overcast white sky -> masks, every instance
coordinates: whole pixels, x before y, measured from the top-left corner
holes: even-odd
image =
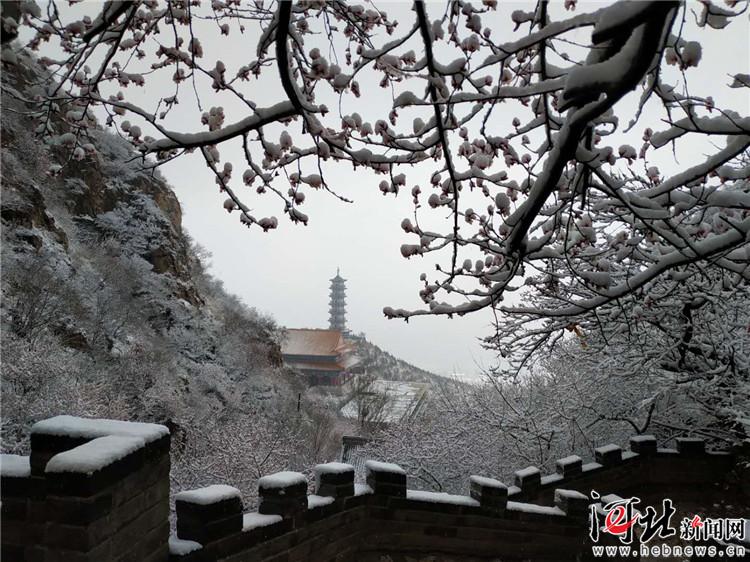
[[[434,271],[435,257],[402,259],[399,245],[412,242],[399,227],[401,220],[414,212],[407,189],[397,196],[383,197],[376,187],[380,179],[368,172],[353,171],[346,163],[328,167],[326,179],[335,190],[355,201],[349,205],[323,193],[309,193],[303,209],[311,218],[308,226],[294,225],[284,218],[279,202],[265,196],[259,216],[274,214],[280,218],[279,228],[264,235],[258,228],[247,229],[239,223],[237,213],[229,216],[222,206],[225,196],[219,193],[212,174],[197,153],[165,165],[162,170],[174,188],[184,210],[183,224],[193,238],[212,253],[211,272],[247,304],[272,315],[281,324],[288,327],[328,327],[328,284],[339,266],[348,283],[348,323],[353,332],[364,332],[370,340],[399,357],[437,373],[476,373],[497,361],[494,354],[481,348],[479,338],[491,332],[492,313],[486,310],[461,318],[419,317],[407,322],[384,319],[382,307],[420,308],[418,274]],[[692,94],[715,96],[716,101],[748,115],[750,103],[746,91],[732,91],[729,97],[713,85],[730,83],[729,74],[750,71],[750,32],[747,14],[720,33],[692,28],[690,39],[702,41],[705,59],[690,77]],[[242,39],[235,35],[224,41],[212,27],[202,34],[207,63],[221,56],[231,76],[240,65],[253,61],[257,30],[249,28]],[[367,121],[386,117],[391,103],[390,91],[378,89],[376,81],[361,80],[363,96],[343,112],[359,111]],[[245,93],[260,106],[276,104],[282,95],[274,73],[269,71],[260,81],[252,81]],[[495,39],[513,37],[508,14],[515,9],[533,10],[534,2],[504,2],[490,24]],[[196,107],[189,110],[186,98],[170,117],[168,128],[185,131],[201,130]],[[401,23],[396,34],[410,28],[414,17],[408,2],[377,2]],[[225,105],[228,124],[244,116],[235,102],[220,100],[209,88],[200,91],[204,110],[213,105]],[[150,108],[164,92],[129,90],[130,100]],[[407,172],[409,184],[429,184],[430,167]],[[257,202],[249,188],[241,188],[242,167],[235,169],[236,187],[252,208]],[[622,105],[624,122],[630,119],[634,107],[634,95]],[[578,12],[600,8],[603,2],[579,2]],[[240,152],[241,145],[221,149],[223,161]],[[646,123],[658,129],[660,114],[644,115]],[[703,158],[703,147],[697,146],[683,158]],[[430,9],[437,18],[445,3],[432,3]],[[83,9],[94,17],[97,5],[86,2]],[[586,44],[590,37],[590,27],[576,37]],[[636,146],[643,128],[639,126],[631,143]],[[563,9],[553,2],[553,17]],[[279,134],[272,128],[268,137],[275,140]],[[700,3],[690,3],[691,8],[700,12]]]

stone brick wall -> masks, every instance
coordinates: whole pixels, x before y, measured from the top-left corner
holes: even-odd
[[[394,562],[433,556],[435,560],[465,562],[484,560],[586,560],[592,555],[587,540],[590,491],[654,499],[669,496],[677,503],[704,495],[715,498],[718,493],[734,494],[735,505],[750,505],[739,480],[734,486],[730,478],[737,465],[733,454],[707,452],[700,440],[678,440],[675,449],[657,449],[654,438],[636,437],[627,452],[612,444],[596,451],[595,462],[584,464],[579,457],[560,459],[556,475],[542,475],[534,466],[519,470],[510,487],[492,478],[472,477],[467,496],[406,490],[406,473],[396,465],[367,462],[367,485],[355,485],[353,468],[340,463],[315,466],[315,494],[309,495],[303,474],[286,472],[262,478],[259,484],[259,511],[245,514],[238,490],[224,484],[182,493],[175,497],[177,534],[169,538],[169,435],[149,427],[92,420],[67,433],[55,425],[38,428],[32,435],[32,451],[28,472],[14,459],[15,470],[2,469],[2,557],[8,561],[112,561],[211,562],[378,561],[387,556]],[[49,471],[63,452],[80,450],[81,446],[107,434],[145,435],[143,445],[95,470]]]
[[[703,440],[677,439],[675,449],[657,448],[656,440],[651,436],[639,436],[631,439],[630,451],[623,451],[619,446],[609,445],[595,450],[595,462],[584,464],[579,457],[573,456],[557,461],[557,473],[543,476],[537,471],[531,475],[518,471],[515,475],[515,485],[508,488],[509,499],[551,505],[555,489],[562,488],[588,493],[593,490],[605,493],[615,492],[622,496],[634,495],[651,500],[660,499],[667,496],[684,501],[692,501],[708,494],[717,497],[723,493],[723,489],[727,484],[725,477],[734,466],[735,456],[728,452],[706,452]]]
[[[162,436],[146,442],[134,450],[92,472],[80,471],[46,472],[47,462],[59,453],[69,451],[75,454],[77,448],[108,434],[97,429],[96,420],[92,420],[92,431],[73,436],[54,432],[38,431],[32,434],[29,474],[24,476],[2,476],[2,559],[11,562],[19,561],[42,562],[164,561],[168,559],[169,507],[170,437],[165,427]],[[139,424],[126,424],[137,432]]]

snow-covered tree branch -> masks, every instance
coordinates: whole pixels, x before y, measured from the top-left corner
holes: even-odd
[[[38,134],[67,150],[71,161],[94,157],[96,147],[90,136],[97,114],[129,140],[148,167],[200,152],[226,199],[223,205],[246,225],[277,229],[277,217],[256,215],[256,202],[269,195],[279,198],[283,215],[296,224],[316,220],[301,210],[308,193],[323,189],[343,199],[325,172],[348,163],[386,196],[409,189],[415,212],[401,223],[411,242],[400,246],[404,258],[435,257],[435,273],[421,275],[421,309],[384,308],[385,316],[405,319],[426,314],[460,315],[490,307],[499,314],[498,332],[486,341],[504,354],[518,351],[521,365],[536,350],[568,333],[584,332],[640,300],[646,305],[676,291],[685,279],[728,291],[743,291],[749,278],[750,198],[750,117],[733,110],[730,95],[747,96],[750,79],[744,72],[719,77],[701,65],[704,49],[697,37],[720,34],[748,11],[748,2],[732,1],[726,9],[710,2],[648,1],[577,7],[575,0],[559,5],[540,0],[527,11],[512,11],[492,0],[474,4],[460,0],[441,6],[415,1],[408,22],[398,22],[381,9],[336,1],[244,2],[239,0],[110,2],[93,9],[64,9],[52,0],[43,9],[28,0],[15,4],[3,21],[5,39],[17,35],[39,53],[50,74],[27,109],[38,119]],[[237,69],[208,56],[209,43],[213,50],[240,49],[248,53]],[[261,83],[275,86],[281,101],[261,107],[254,87]],[[702,81],[712,80],[717,94],[699,97],[690,86],[697,71]],[[12,65],[15,47],[5,42],[2,61]],[[506,304],[505,295],[518,291],[523,303]],[[192,107],[177,120],[172,118],[176,105]],[[52,125],[52,114],[64,118],[66,130]],[[132,91],[149,87],[148,97]]]

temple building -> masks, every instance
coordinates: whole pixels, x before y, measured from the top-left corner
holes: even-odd
[[[283,360],[286,365],[307,374],[309,385],[342,385],[354,374],[359,372],[360,359],[355,355],[356,338],[352,338],[346,325],[346,281],[337,269],[336,276],[330,280],[329,320],[329,329],[288,329],[281,346]]]
[[[300,371],[308,377],[309,385],[340,385],[346,382],[357,370],[359,359],[354,353],[352,346],[344,340],[342,332],[338,330],[310,329],[288,329],[282,343],[282,356],[285,364]]]

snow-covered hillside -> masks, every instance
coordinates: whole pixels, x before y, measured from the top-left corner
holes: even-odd
[[[440,380],[439,376],[424,370],[394,356],[371,342],[363,339],[356,342],[357,355],[361,358],[361,367],[370,375],[379,379],[398,381],[427,382],[436,382]]]
[[[160,174],[146,171],[128,144],[102,128],[93,132],[92,149],[79,161],[62,159],[59,146],[42,143],[33,133],[37,121],[25,115],[29,108],[17,99],[33,97],[37,68],[32,59],[21,57],[18,64],[3,71],[2,156],[2,306],[0,313],[3,346],[2,385],[3,416],[2,450],[21,453],[30,424],[38,419],[63,413],[168,423],[177,447],[176,466],[200,464],[212,448],[230,437],[224,434],[254,428],[258,441],[281,430],[276,415],[286,409],[293,410],[302,385],[295,374],[281,367],[278,330],[273,320],[250,309],[223,290],[220,282],[207,275],[197,249],[182,229],[180,204]],[[312,421],[304,411],[282,425],[289,442],[254,471],[269,472],[303,453],[293,449]],[[186,486],[201,478],[218,478],[225,475],[207,469],[206,474],[176,471]],[[69,126],[53,121],[57,139],[66,140]],[[179,451],[191,451],[190,459],[180,459]]]

